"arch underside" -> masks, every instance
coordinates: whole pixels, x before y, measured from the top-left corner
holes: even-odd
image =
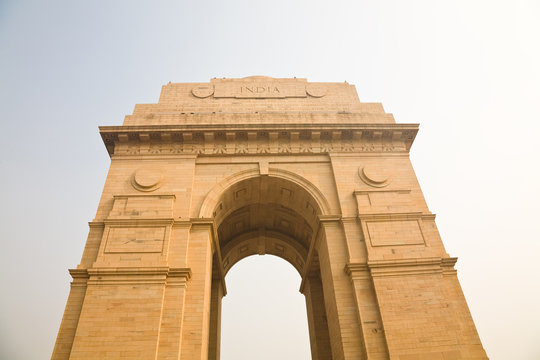
[[[247,256],[258,254],[271,254],[281,257],[292,264],[303,277],[309,252],[315,237],[318,226],[318,215],[322,214],[318,202],[304,188],[290,181],[270,176],[261,176],[243,180],[232,185],[222,193],[213,211],[224,274],[237,262]]]
[[[232,266],[244,258],[253,255],[274,255],[284,259],[294,266],[301,276],[302,276],[307,256],[307,251],[294,239],[282,233],[270,230],[261,229],[245,233],[232,239],[222,250],[223,261],[222,264],[225,275],[232,267]]]
[[[313,359],[329,359],[330,344],[324,299],[317,251],[314,246],[318,235],[319,223],[319,216],[323,214],[326,201],[322,198],[316,199],[312,194],[317,191],[308,191],[297,182],[274,176],[243,177],[240,181],[229,185],[218,197],[211,193],[212,201],[205,201],[203,209],[213,202],[211,212],[216,227],[217,243],[218,248],[214,259],[213,268],[211,316],[218,325],[221,314],[221,298],[223,291],[219,286],[228,271],[239,261],[249,256],[270,254],[286,260],[300,273],[304,286],[302,291],[306,298],[310,339]],[[212,329],[209,347],[210,358],[219,358],[219,348],[220,328]]]

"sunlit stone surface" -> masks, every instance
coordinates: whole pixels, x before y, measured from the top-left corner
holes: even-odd
[[[163,86],[158,104],[137,104],[132,115],[125,116],[124,125],[99,128],[112,161],[79,267],[69,271],[74,278],[52,359],[219,359],[220,347],[221,300],[226,293],[225,275],[237,261],[254,254],[273,254],[289,262],[302,278],[300,290],[305,295],[312,358],[320,359],[486,359],[454,270],[455,259],[446,254],[435,224],[435,216],[428,209],[409,159],[409,151],[418,129],[418,124],[396,124],[392,115],[385,113],[380,103],[360,103],[353,85],[345,83],[310,83],[303,79],[277,79],[259,76],[240,79],[213,79],[208,83],[177,83]]]

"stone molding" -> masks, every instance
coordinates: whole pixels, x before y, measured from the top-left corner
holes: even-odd
[[[155,224],[162,225],[171,225],[175,227],[185,227],[190,228],[194,225],[198,225],[215,226],[213,219],[209,218],[200,219],[198,218],[192,218],[189,220],[181,220],[170,218],[135,218],[131,219],[113,219],[95,220],[88,223],[90,227],[103,228],[107,225],[131,225],[135,224],[140,225],[151,225]]]
[[[289,124],[285,127],[280,125],[252,126],[248,125],[200,126],[113,126],[100,127],[100,132],[110,156],[176,156],[180,155],[205,156],[279,154],[283,155],[294,154],[367,153],[408,153],[418,130],[418,124],[328,124],[324,125],[306,124]]]
[[[132,218],[130,219],[107,219],[103,220],[105,225],[125,225],[129,226],[134,224],[139,225],[160,225],[164,226],[171,225],[176,221],[172,218]]]
[[[220,182],[215,184],[214,186],[206,196],[200,208],[199,214],[199,218],[213,218],[213,213],[219,202],[218,200],[222,194],[224,190],[241,181],[260,176],[260,171],[251,169],[252,170],[243,170],[232,175]],[[322,192],[315,185],[305,178],[288,170],[271,167],[269,167],[268,176],[275,177],[291,181],[305,190],[316,200],[318,206],[323,214],[330,214],[331,210],[328,201]]]
[[[73,279],[71,283],[71,287],[86,287],[87,285],[88,280],[89,276],[87,270],[85,269],[70,269],[68,270]]]
[[[403,276],[410,275],[435,274],[449,275],[457,273],[454,266],[458,259],[454,257],[450,258],[429,258],[407,259],[379,260],[373,260],[366,263],[347,263],[344,270],[353,279],[365,279],[371,277],[375,278],[378,277]]]
[[[431,213],[415,212],[410,212],[406,213],[379,213],[363,214],[359,214],[358,217],[361,221],[376,221],[399,220],[435,220],[436,215]]]
[[[115,285],[138,284],[165,284],[173,286],[185,286],[187,282],[191,277],[191,268],[148,267],[139,267],[137,268],[101,268],[79,269],[70,269],[69,271],[74,281],[84,282],[84,285]]]
[[[353,279],[369,279],[371,278],[370,274],[370,270],[367,264],[368,263],[347,263],[344,268],[345,273],[352,277],[350,278]]]

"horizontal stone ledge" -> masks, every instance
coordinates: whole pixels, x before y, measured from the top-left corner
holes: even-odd
[[[371,260],[367,262],[368,267],[371,269],[377,268],[396,267],[419,266],[432,265],[440,265],[442,262],[442,258],[434,257],[428,258],[404,259],[380,260]]]
[[[106,226],[123,226],[134,227],[158,225],[165,226],[171,225],[174,227],[185,227],[189,228],[194,225],[198,225],[215,226],[214,218],[194,218],[186,219],[162,218],[154,217],[156,218],[146,217],[134,217],[132,218],[109,218],[93,221],[88,223],[90,227],[103,228]]]
[[[246,124],[251,124],[255,123],[259,124],[272,125],[293,123],[298,124],[349,124],[353,123],[360,124],[386,124],[391,125],[395,124],[395,120],[392,114],[382,113],[371,113],[352,110],[315,111],[306,109],[302,111],[270,111],[266,110],[238,111],[233,111],[229,112],[221,111],[200,112],[194,111],[156,111],[156,109],[148,108],[143,111],[137,111],[137,106],[134,114],[125,116],[124,124],[128,126],[148,126],[140,124],[153,124],[157,126],[173,126],[179,124],[193,126],[203,123],[215,125],[228,126],[241,123]],[[141,110],[140,105],[138,110]]]
[[[350,275],[354,273],[361,272],[369,272],[369,268],[367,264],[368,263],[347,263],[344,268],[345,272]]]
[[[436,215],[432,213],[414,212],[399,213],[391,212],[386,213],[359,213],[358,218],[363,221],[384,221],[407,220],[420,220],[418,219],[427,220],[435,220]]]
[[[457,258],[436,258],[399,259],[387,260],[372,260],[365,263],[349,263],[344,266],[344,271],[353,278],[359,279],[364,278],[369,274],[373,277],[398,276],[409,275],[432,274],[452,274],[456,272],[454,268]]]
[[[70,269],[69,272],[73,278],[107,277],[110,276],[126,276],[130,277],[153,276],[179,277],[183,277],[187,279],[191,279],[191,268],[152,267],[114,267],[108,268],[103,267],[99,268],[77,269]]]
[[[132,218],[108,218],[103,220],[104,225],[127,226],[132,226],[137,227],[142,225],[146,226],[147,225],[173,225],[176,219],[170,218],[161,218],[155,217],[157,218],[144,217],[146,218],[138,217],[134,217]]]
[[[372,124],[368,125],[354,124],[330,124],[322,126],[290,124],[273,127],[252,124],[257,126],[241,125],[216,127],[215,125],[191,127],[185,126],[118,126],[100,127],[100,133],[110,155],[122,155],[126,156],[143,155],[198,155],[211,156],[265,154],[290,154],[355,153],[359,152],[370,153],[384,152],[391,153],[408,153],[419,127],[414,124]]]
[[[99,126],[100,133],[129,133],[140,132],[138,133],[153,132],[159,133],[166,132],[186,132],[209,131],[290,131],[299,130],[322,131],[351,130],[404,130],[417,131],[419,128],[419,124],[409,123],[390,124],[372,123],[344,123],[340,124],[332,123],[296,123],[292,122],[285,124],[271,124],[249,123],[215,124],[196,124],[174,125],[143,125],[121,126]]]

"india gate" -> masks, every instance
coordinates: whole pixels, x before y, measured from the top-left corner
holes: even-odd
[[[448,256],[435,225],[435,215],[429,211],[409,158],[409,151],[418,130],[418,124],[400,124],[378,103],[360,102],[354,86],[346,83],[313,83],[305,79],[256,76],[237,79],[213,79],[206,83],[169,83],[163,87],[157,104],[136,104],[132,115],[127,115],[122,126],[102,126],[99,131],[112,161],[95,217],[89,224],[89,234],[79,265],[70,271],[73,281],[51,359],[146,359],[215,360],[220,358],[221,302],[226,293],[226,274],[237,262],[248,256],[270,254],[286,259],[301,275],[300,292],[305,295],[312,359],[428,360],[487,359],[454,269],[457,258]]]

